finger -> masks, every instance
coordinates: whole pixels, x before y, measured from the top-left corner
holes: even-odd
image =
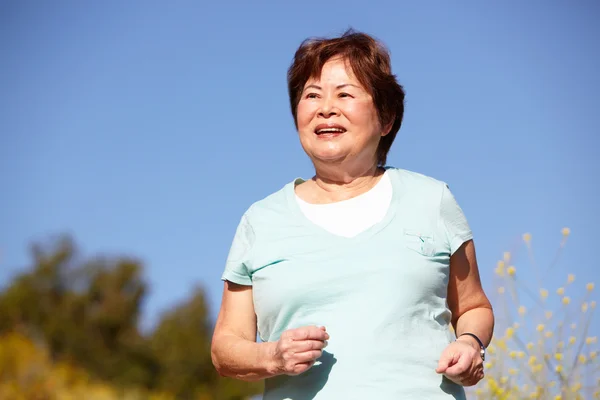
[[[458,376],[464,373],[470,369],[472,362],[472,358],[465,354],[461,354],[458,358],[455,363],[446,369],[445,373],[454,376]]]
[[[327,344],[327,341],[315,340],[305,340],[303,341],[294,341],[292,346],[293,350],[297,353],[313,350],[321,350],[325,348]]]
[[[322,354],[322,350],[312,350],[304,352],[296,353],[293,356],[295,363],[300,363],[313,362],[320,358]]]
[[[295,329],[290,331],[290,337],[294,340],[329,340],[329,334],[325,330],[315,326],[309,326]]]
[[[482,368],[478,368],[473,371],[474,372],[469,373],[465,373],[461,375],[458,379],[464,387],[465,386],[471,386],[475,385],[484,378],[484,372]]]
[[[297,375],[304,372],[310,368],[314,365],[315,361],[311,361],[309,362],[299,363],[295,365],[294,366],[291,372],[292,375]]]
[[[439,373],[444,373],[447,369],[449,367],[455,363],[455,353],[444,352],[440,358],[438,362],[438,367],[436,368],[436,372]]]

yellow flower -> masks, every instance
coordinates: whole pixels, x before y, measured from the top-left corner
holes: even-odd
[[[518,322],[514,322],[512,326],[514,330],[515,329],[517,329],[521,326],[520,325]]]
[[[533,349],[534,345],[532,342],[528,342],[526,346],[527,350],[529,350],[529,351]]]
[[[526,311],[526,308],[524,306],[520,306],[518,309],[518,313],[522,316],[525,315]]]
[[[553,311],[546,311],[545,313],[545,317],[548,319],[552,318],[553,313],[551,312]]]
[[[507,270],[508,275],[513,276],[514,276],[516,272],[516,268],[513,266],[509,266]]]
[[[574,336],[570,336],[569,339],[569,344],[572,345],[576,342],[576,338]]]
[[[511,253],[509,252],[504,252],[503,257],[504,262],[508,262],[509,261],[511,257]]]
[[[592,291],[594,288],[594,284],[595,283],[591,282],[587,284],[586,287],[586,288],[588,291]]]
[[[596,301],[591,301],[590,303],[590,307],[593,309],[595,309],[596,305]]]
[[[484,366],[484,368],[488,370],[492,368],[493,366],[494,365],[490,362],[486,362]]]
[[[572,323],[570,326],[572,330],[575,330],[577,326],[575,323]]]
[[[597,342],[597,337],[587,337],[585,341],[587,345],[590,345]]]
[[[561,287],[557,289],[557,294],[561,296],[564,295],[564,288]]]
[[[570,229],[568,227],[564,227],[561,232],[562,232],[563,237],[564,236],[568,236],[570,233]]]
[[[513,337],[514,333],[514,328],[510,327],[506,329],[505,335],[507,339],[509,339]]]
[[[545,333],[545,337],[548,338],[552,337],[553,336],[553,332],[551,331],[546,331]]]
[[[504,263],[503,261],[499,261],[495,270],[495,273],[499,276],[503,277],[504,275]]]
[[[500,382],[503,384],[506,384],[508,380],[508,377],[504,376],[500,378]]]
[[[517,352],[515,351],[511,351],[509,354],[510,358],[515,359],[517,356]]]
[[[555,396],[554,399],[555,400],[562,400],[562,395],[559,394]]]
[[[498,287],[498,293],[500,294],[504,294],[505,292],[505,288],[501,286],[502,287]]]
[[[528,363],[529,365],[533,365],[535,364],[537,359],[535,355],[534,357],[533,355],[529,357]]]
[[[597,356],[597,351],[591,351],[589,355],[590,359],[595,359]]]
[[[548,297],[548,291],[545,289],[540,289],[540,295],[543,301],[544,300]]]
[[[545,328],[544,324],[538,324],[536,329],[537,329],[538,332],[542,332]]]
[[[570,302],[570,298],[568,296],[564,296],[566,297],[563,297],[562,302],[563,304],[568,305]]]
[[[517,354],[518,358],[522,358],[520,359],[524,358],[525,354],[523,351],[519,351]]]
[[[585,313],[588,309],[588,304],[589,303],[585,302],[583,304],[582,302],[581,308],[582,312],[584,312]]]
[[[573,274],[569,274],[567,279],[567,283],[571,283],[574,282],[575,278],[575,275]]]
[[[560,349],[564,348],[564,343],[563,341],[559,341],[557,344],[558,349]]]
[[[559,364],[559,365],[556,366],[555,369],[556,372],[559,373],[563,371],[563,366]]]
[[[587,357],[584,355],[579,355],[578,358],[578,362],[581,364],[585,364],[587,360]]]
[[[571,387],[571,391],[574,393],[575,393],[581,390],[582,386],[581,382],[577,382]]]
[[[561,353],[556,353],[555,352],[554,357],[557,361],[561,361],[563,358],[563,354]]]
[[[529,243],[531,240],[531,235],[530,233],[526,233],[522,235],[523,239],[526,243]]]
[[[534,372],[536,373],[542,371],[543,367],[543,365],[542,364],[538,364],[534,366],[533,371]]]
[[[509,375],[517,375],[518,371],[514,368],[510,368],[508,371]]]

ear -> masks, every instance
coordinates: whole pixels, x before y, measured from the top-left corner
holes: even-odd
[[[395,120],[395,116],[392,118],[391,118],[390,122],[383,126],[382,132],[381,136],[383,137],[388,135],[389,134],[391,130]]]

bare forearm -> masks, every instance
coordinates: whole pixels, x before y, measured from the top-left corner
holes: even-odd
[[[476,335],[483,343],[486,348],[491,341],[494,327],[494,317],[492,309],[489,307],[482,307],[470,310],[461,315],[456,322],[456,336],[458,337],[464,333],[471,333]]]
[[[273,343],[258,343],[232,335],[221,335],[213,342],[212,351],[212,359],[216,369],[221,375],[247,381],[255,381],[265,379],[277,375],[275,364],[273,360]]]

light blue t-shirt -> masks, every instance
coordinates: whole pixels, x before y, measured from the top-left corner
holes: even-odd
[[[465,399],[464,389],[435,372],[440,355],[452,339],[449,329],[451,314],[446,302],[450,257],[472,234],[464,215],[446,184],[423,175],[395,168],[387,168],[393,187],[393,199],[383,220],[352,238],[337,236],[316,225],[306,218],[296,202],[294,188],[299,180],[290,183],[279,191],[252,205],[243,216],[237,230],[222,278],[238,284],[252,285],[259,335],[262,341],[277,341],[284,330],[310,325],[325,326],[331,337],[322,356],[311,369],[297,376],[278,376],[265,380],[264,400],[353,399],[395,400],[399,399],[439,400]]]

